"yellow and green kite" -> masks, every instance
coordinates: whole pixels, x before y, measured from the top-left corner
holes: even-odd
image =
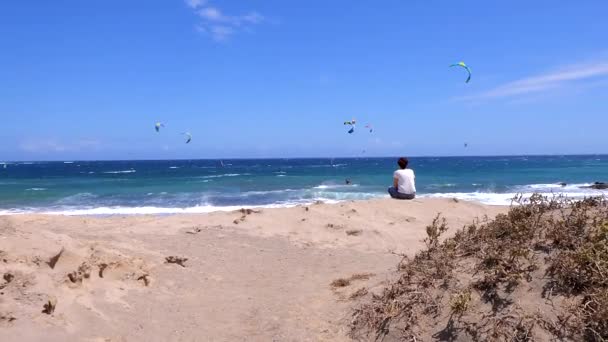
[[[456,66],[464,68],[468,73],[468,78],[467,78],[465,83],[467,83],[470,81],[471,77],[471,71],[470,69],[465,63],[461,61],[462,62],[458,62],[460,63],[450,65],[450,67],[454,67]]]

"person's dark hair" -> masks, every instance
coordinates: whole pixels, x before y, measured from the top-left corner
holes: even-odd
[[[403,157],[400,157],[398,161],[398,165],[399,165],[401,169],[405,169],[408,165],[409,161],[407,158]]]

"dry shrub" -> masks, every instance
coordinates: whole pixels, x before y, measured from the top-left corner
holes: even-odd
[[[470,288],[465,290],[461,291],[452,296],[449,303],[450,307],[452,313],[456,315],[461,315],[465,313],[469,307],[470,303],[472,299]]]
[[[368,290],[364,287],[361,288],[349,295],[349,299],[353,300],[354,299],[364,296],[368,293]]]
[[[335,280],[329,285],[332,287],[336,288],[349,286],[350,284],[350,280],[348,279],[340,278]]]
[[[379,339],[390,335],[392,339],[414,340],[532,341],[542,339],[601,341],[608,339],[608,203],[605,198],[591,198],[575,201],[559,196],[547,197],[536,194],[528,198],[516,197],[509,211],[490,220],[477,221],[455,233],[454,237],[443,240],[441,235],[448,230],[446,221],[438,215],[427,228],[426,248],[411,259],[404,258],[398,267],[399,279],[386,288],[382,294],[361,305],[355,310],[351,328],[351,337],[367,339],[371,337]]]
[[[333,281],[330,285],[331,287],[336,288],[349,286],[353,281],[363,280],[367,280],[376,274],[370,273],[356,273],[347,278],[340,278]]]

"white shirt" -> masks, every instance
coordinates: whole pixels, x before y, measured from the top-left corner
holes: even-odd
[[[398,192],[404,194],[416,194],[415,181],[415,177],[414,173],[412,169],[399,169],[394,172],[394,176],[398,181]]]

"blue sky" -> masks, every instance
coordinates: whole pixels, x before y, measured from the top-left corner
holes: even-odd
[[[487,1],[385,1],[185,0],[28,1],[11,0],[0,4],[0,119],[0,160],[96,159],[339,156],[368,156],[608,153],[608,26],[606,1],[495,1],[490,7]],[[466,85],[464,71],[447,67],[463,59],[473,70],[473,79]],[[348,135],[342,121],[353,118],[360,122],[354,135]],[[180,132],[191,131],[194,141],[186,146]],[[154,123],[162,120],[167,126],[160,134],[154,133]],[[371,134],[362,128],[368,121],[376,128]]]

